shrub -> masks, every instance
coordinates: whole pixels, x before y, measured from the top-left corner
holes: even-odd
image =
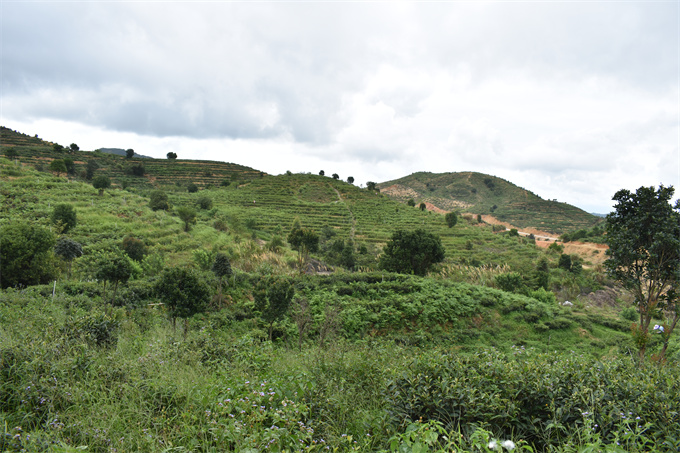
[[[517,272],[512,272],[508,273],[502,274],[496,276],[495,279],[497,286],[502,290],[508,292],[519,292],[523,289],[524,285],[521,275]]]
[[[129,236],[124,238],[122,244],[122,248],[130,258],[138,262],[141,262],[146,254],[146,246],[142,240]]]
[[[639,317],[638,310],[634,307],[628,307],[626,308],[625,308],[621,311],[620,316],[623,320],[626,320],[634,322],[638,321]]]
[[[212,199],[206,196],[202,196],[197,200],[197,204],[201,210],[208,210],[212,209],[213,203]]]
[[[195,193],[199,191],[198,186],[194,183],[190,183],[187,187],[188,192],[191,193]]]
[[[9,287],[35,285],[50,281],[54,273],[54,261],[53,248],[55,244],[55,237],[50,231],[42,227],[19,222],[14,222],[0,228],[0,287],[5,288]]]
[[[154,211],[161,210],[165,210],[169,209],[168,198],[167,194],[161,190],[155,190],[150,195],[149,207]]]
[[[54,208],[51,217],[52,222],[62,234],[76,227],[77,219],[75,208],[69,204],[57,204]]]

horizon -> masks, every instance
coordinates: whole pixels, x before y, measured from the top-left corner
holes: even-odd
[[[4,2],[0,26],[2,42],[13,43],[0,53],[1,77],[0,124],[63,144],[77,143],[82,149],[122,148],[160,159],[174,151],[180,158],[234,162],[273,174],[289,171],[338,173],[343,180],[352,175],[357,182],[393,180],[418,171],[441,172],[475,171],[503,178],[546,199],[556,199],[595,213],[611,212],[613,195],[620,189],[634,190],[642,186],[680,186],[680,5],[676,3],[528,2],[454,3],[181,3],[75,2],[56,1],[44,3]]]

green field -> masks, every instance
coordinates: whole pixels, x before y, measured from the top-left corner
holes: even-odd
[[[631,327],[637,316],[629,295],[596,266],[572,255],[575,265],[565,269],[560,248],[542,249],[532,239],[494,230],[474,216],[462,217],[449,229],[442,214],[407,206],[403,201],[331,178],[308,174],[269,175],[237,164],[185,160],[137,159],[86,151],[56,153],[50,143],[3,128],[0,164],[0,228],[5,233],[22,224],[82,244],[83,255],[68,263],[49,250],[44,257],[47,270],[35,284],[0,289],[0,451],[108,452],[421,451],[453,452],[504,451],[543,451],[671,452],[680,449],[680,344],[674,335],[663,360],[657,356],[664,339],[660,333],[651,334],[647,360],[639,361]],[[480,201],[465,211],[486,214],[482,207],[495,202],[494,216],[509,215],[518,227],[525,211],[527,225],[543,217],[547,231],[590,228],[592,220],[568,206],[544,201],[501,180],[468,173]],[[389,273],[378,266],[383,248],[396,231],[421,229],[441,239],[446,257],[424,276]],[[158,287],[167,269],[190,269],[211,294],[195,315],[179,316]],[[280,317],[269,319],[261,295],[282,282],[295,295]],[[319,250],[306,254],[285,242],[295,222],[319,234]],[[421,173],[426,192],[461,196],[467,185]],[[100,269],[120,254],[130,267],[129,280],[107,282]],[[77,215],[76,226],[64,234],[52,216],[58,204],[72,205]],[[107,175],[114,184],[99,194],[85,172],[88,160],[97,161],[95,175]],[[136,262],[121,251],[125,238],[140,240],[145,256]],[[221,281],[211,269],[218,252],[227,256],[233,272]],[[73,159],[75,167],[70,174],[49,172],[51,160]],[[152,211],[149,200],[156,190],[168,195],[169,209]],[[183,207],[195,208],[195,218],[187,230],[180,216]],[[133,177],[129,167],[142,163],[145,175]],[[345,265],[338,253],[350,252],[355,264]],[[4,263],[17,259],[3,249]],[[653,323],[663,323],[660,312]]]

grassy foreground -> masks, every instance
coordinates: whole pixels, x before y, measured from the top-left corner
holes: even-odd
[[[680,420],[680,375],[677,363],[641,365],[624,356],[604,358],[569,352],[544,352],[528,347],[511,347],[508,352],[482,347],[465,352],[447,342],[420,347],[391,336],[369,336],[352,340],[341,329],[307,336],[300,350],[296,339],[266,342],[256,320],[244,315],[243,308],[226,309],[193,317],[187,337],[175,330],[159,306],[115,307],[102,303],[98,296],[60,294],[52,298],[47,287],[34,287],[23,291],[7,290],[0,297],[0,451],[180,452],[259,451],[488,451],[511,439],[517,449],[568,452],[591,446],[596,451],[677,451],[680,441],[677,427]]]

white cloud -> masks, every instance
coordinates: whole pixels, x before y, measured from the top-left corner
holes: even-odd
[[[622,187],[634,189],[640,185],[680,184],[680,157],[678,153],[678,5],[674,3],[545,2],[445,3],[145,3],[3,3],[2,28],[3,39],[0,119],[3,124],[65,144],[75,141],[84,148],[131,147],[144,154],[162,158],[170,150],[183,157],[233,161],[272,173],[323,170],[362,182],[394,179],[416,171],[477,171],[501,176],[546,198],[555,198],[597,211],[608,211],[612,194]]]

